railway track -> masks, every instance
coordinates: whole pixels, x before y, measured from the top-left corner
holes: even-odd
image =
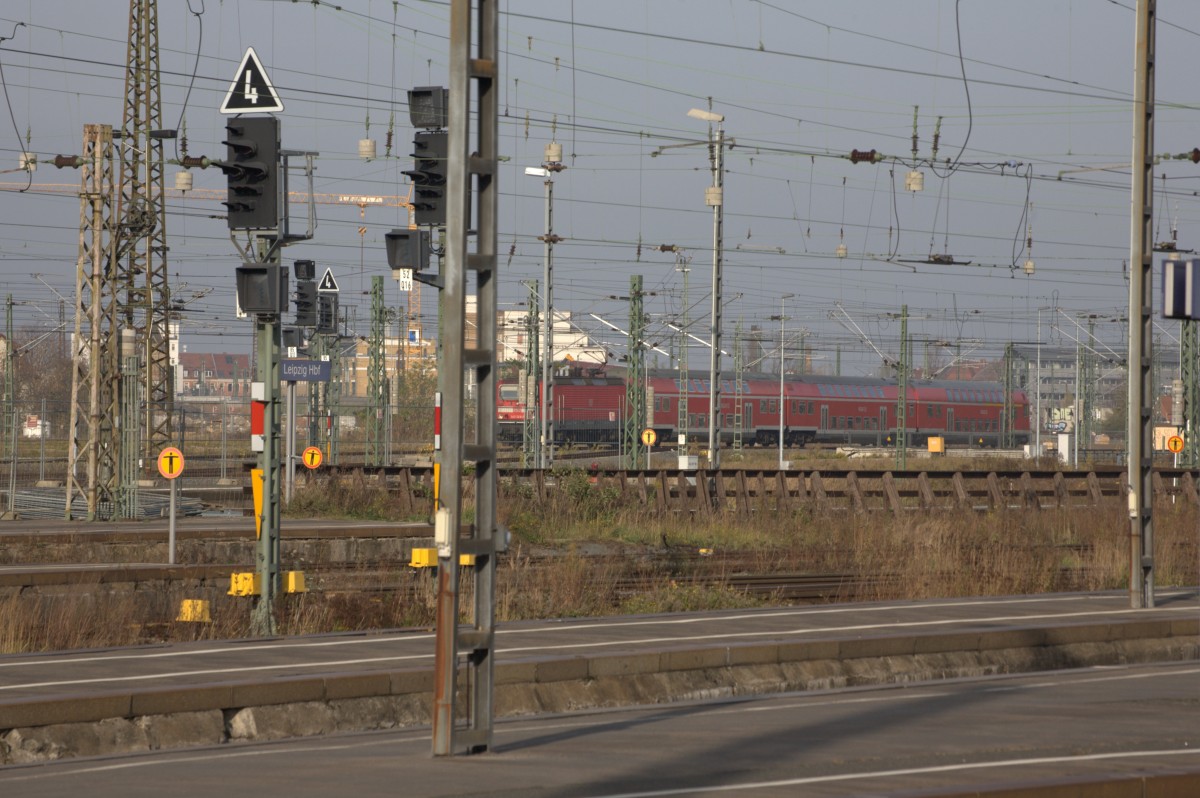
[[[114,564],[64,567],[22,567],[0,566],[0,595],[52,595],[72,594],[80,590],[140,590],[175,587],[221,593],[228,588],[230,574],[247,570],[248,566],[220,565],[183,565]],[[648,574],[625,576],[612,582],[614,599],[626,598],[665,587],[676,589],[681,587],[704,588],[721,587],[756,597],[792,601],[848,601],[864,596],[875,596],[895,579],[886,576],[840,573]],[[401,567],[384,571],[360,568],[321,567],[306,569],[307,591],[332,595],[359,594],[401,594],[410,598],[428,590],[430,574]]]
[[[782,600],[850,600],[895,592],[901,587],[898,575],[851,572],[798,572],[786,564],[767,564],[758,555],[736,552],[713,555],[697,549],[669,549],[651,552],[638,550],[619,555],[610,553],[591,555],[596,570],[606,574],[600,581],[612,585],[614,598],[628,597],[657,589],[720,587],[754,596]],[[55,563],[0,565],[0,595],[59,594],[90,590],[131,590],[178,587],[225,592],[231,574],[253,569],[248,558],[240,564],[201,562],[175,564],[128,562]],[[314,562],[292,559],[294,569],[304,570],[309,591],[330,594],[388,594],[400,592],[410,597],[430,588],[436,568],[414,568],[405,557],[379,556],[366,560]],[[564,555],[516,553],[500,556],[498,578],[510,570],[526,580],[530,573],[558,567]],[[1050,545],[1055,551],[1086,557],[1090,550],[1087,545]],[[109,542],[134,539],[124,532],[106,538]],[[396,532],[397,537],[424,530],[413,529]],[[381,528],[367,533],[375,537],[384,532]],[[1074,583],[1068,578],[1063,581],[1063,590]],[[217,539],[227,538],[223,531]]]
[[[565,480],[589,479],[597,491],[606,491],[624,506],[636,506],[650,514],[693,514],[732,513],[743,516],[769,511],[804,509],[816,512],[891,513],[985,511],[1095,508],[1125,501],[1127,481],[1119,467],[1097,467],[1086,470],[1052,471],[1020,468],[939,470],[858,468],[823,464],[821,468],[726,468],[718,470],[624,469],[596,467],[590,462],[586,468],[557,468],[546,470],[512,467],[499,469],[502,502],[515,491],[543,502],[552,500]],[[355,479],[393,491],[402,513],[419,515],[427,511],[433,491],[433,463],[420,463],[371,467],[336,465],[298,474],[298,491],[309,484],[334,479]],[[181,487],[184,496],[208,506],[232,508],[248,515],[253,506],[248,474],[242,472],[237,485],[209,488],[197,484],[197,476]],[[1196,471],[1158,467],[1153,474],[1155,501],[1200,503]],[[15,494],[17,513],[46,518],[61,517],[62,487],[20,490]],[[474,493],[471,473],[464,475],[465,496]],[[153,499],[156,489],[142,488],[142,493]]]

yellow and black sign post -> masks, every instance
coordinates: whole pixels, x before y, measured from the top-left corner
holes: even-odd
[[[646,448],[646,467],[648,471],[651,466],[651,451],[657,440],[657,434],[655,430],[651,428],[645,428],[641,433],[641,441]]]
[[[309,446],[303,450],[301,459],[304,466],[310,470],[315,470],[322,464],[324,456],[322,450],[316,446]]]
[[[168,480],[169,488],[168,564],[176,564],[176,536],[177,478],[183,473],[185,459],[183,453],[176,447],[167,447],[160,451],[157,460],[158,470],[163,477]]]

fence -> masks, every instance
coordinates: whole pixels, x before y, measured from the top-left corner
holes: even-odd
[[[62,516],[65,511],[65,492],[70,468],[75,467],[78,482],[86,484],[85,463],[71,463],[70,402],[47,399],[0,407],[0,510],[27,516]],[[306,399],[297,397],[294,452],[297,457],[309,444],[322,448],[330,465],[385,465],[416,456],[428,456],[433,438],[433,404],[389,404],[379,429],[380,441],[367,440],[376,425],[367,423],[371,409],[357,399],[340,404],[336,413],[311,414]],[[249,400],[236,397],[205,396],[176,399],[167,444],[181,449],[187,462],[179,484],[184,495],[240,488],[247,469],[258,457],[251,449]],[[137,492],[145,514],[156,515],[158,494],[165,494],[165,482],[157,472],[157,452],[145,440],[143,429],[148,418],[156,422],[165,418],[165,410],[143,407],[133,428],[116,421],[111,436],[117,451],[114,468],[130,478],[123,488]],[[280,452],[285,454],[287,430],[284,426]]]

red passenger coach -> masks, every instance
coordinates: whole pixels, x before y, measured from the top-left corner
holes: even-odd
[[[723,376],[720,395],[721,417],[718,424],[724,441],[731,441],[740,433],[743,444],[778,445],[781,430],[785,445],[798,446],[813,442],[887,446],[896,441],[899,387],[895,380],[811,375],[786,375],[781,390],[779,376],[754,373],[738,382]],[[1003,437],[1004,389],[997,383],[946,381],[912,381],[907,387],[907,404],[904,423],[910,445],[923,445],[929,437],[942,436],[948,444],[999,446]],[[653,393],[652,425],[662,441],[674,441],[679,433],[679,407],[686,389],[686,421],[683,429],[690,439],[707,435],[709,404],[709,379],[694,376],[684,385],[674,372],[657,372],[648,379]],[[1019,389],[1009,394],[1012,443],[1019,446],[1028,442],[1030,426],[1027,397]]]
[[[778,375],[748,374],[737,380],[722,374],[718,427],[724,444],[740,438],[742,445],[776,446],[782,431],[785,446],[800,446],[814,442],[885,446],[894,443],[897,434],[899,385],[896,380],[812,375],[785,375],[782,386]],[[1006,406],[1011,444],[1019,446],[1029,442],[1031,429],[1027,395],[1020,389],[1006,395],[1002,385],[995,382],[915,380],[907,384],[904,422],[910,445],[921,446],[931,437],[943,437],[948,444],[996,447],[1004,443]],[[625,380],[599,369],[576,369],[560,371],[553,382],[551,397],[553,435],[555,442],[602,443],[619,441],[628,412]],[[659,442],[672,446],[682,431],[692,441],[706,439],[709,422],[709,375],[692,372],[685,382],[676,371],[654,370],[646,376],[647,425],[655,430]],[[500,384],[497,409],[501,439],[519,440],[527,412],[537,416],[537,409],[523,406],[516,382]]]

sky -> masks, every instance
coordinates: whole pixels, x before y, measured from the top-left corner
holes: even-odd
[[[1103,353],[1123,356],[1127,330],[1134,23],[1133,0],[850,0],[820,3],[779,0],[501,0],[500,308],[525,310],[525,281],[542,279],[545,193],[542,179],[525,175],[553,139],[562,145],[565,165],[554,184],[555,304],[620,359],[625,340],[592,317],[626,328],[630,275],[643,275],[652,340],[669,350],[668,324],[686,318],[697,337],[709,337],[713,218],[703,190],[711,183],[708,123],[687,116],[690,108],[710,109],[725,116],[724,309],[726,343],[755,326],[806,340],[816,368],[868,374],[899,353],[899,314],[906,305],[916,363],[956,350],[996,358],[1009,341],[1073,346],[1092,315]],[[406,90],[448,83],[448,1],[174,0],[158,3],[163,127],[187,130],[187,154],[224,157],[222,101],[246,48],[253,46],[280,95],[283,147],[317,152],[316,192],[406,197],[412,149]],[[80,0],[8,0],[0,11],[0,64],[7,107],[0,118],[0,290],[14,296],[17,328],[57,324],[60,296],[72,317],[79,230],[78,173],[44,161],[80,152],[83,124],[121,122],[129,6],[120,0],[84,5]],[[170,197],[166,206],[172,296],[186,305],[181,342],[187,351],[249,351],[252,325],[233,316],[234,269],[240,261],[216,201]],[[384,275],[388,306],[408,305],[386,263],[383,234],[408,222],[404,207],[319,204],[316,238],[285,249],[285,262],[304,257],[334,271],[357,334],[367,335],[371,277]],[[1159,3],[1155,154],[1177,155],[1200,145],[1190,59],[1200,41],[1200,4],[1165,0]],[[1155,172],[1155,240],[1196,248],[1200,165],[1165,157]],[[425,337],[436,336],[436,296],[426,287],[416,312]],[[225,177],[213,169],[193,171],[196,188],[223,189]],[[43,161],[31,176],[17,167],[22,149]],[[1177,325],[1159,320],[1162,347],[1175,345]],[[366,136],[376,141],[378,158],[362,160],[357,143]],[[851,163],[855,149],[879,152],[879,163]],[[906,175],[922,172],[924,191],[906,191]],[[686,305],[679,261],[689,268]],[[697,347],[688,360],[707,362]]]

